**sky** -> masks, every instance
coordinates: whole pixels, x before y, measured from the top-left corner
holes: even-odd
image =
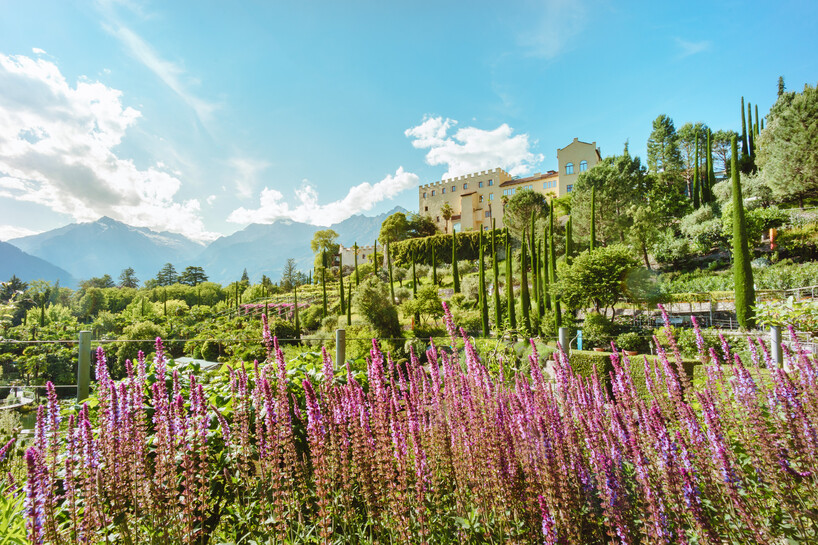
[[[256,223],[290,220],[328,226],[355,214],[376,215],[398,206],[417,211],[417,185],[498,166],[518,176],[557,168],[556,150],[577,139],[598,144],[603,156],[620,153],[624,145],[643,158],[653,119],[665,113],[679,126],[701,121],[717,129],[740,129],[741,96],[766,113],[775,100],[779,75],[791,91],[818,81],[818,1],[645,2],[578,0],[377,2],[373,0],[269,2],[99,0],[95,1],[0,1],[0,241],[108,216],[135,226],[180,233],[204,243]]]

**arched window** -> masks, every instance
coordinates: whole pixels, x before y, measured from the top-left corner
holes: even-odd
[[[588,166],[588,164],[586,160],[582,160],[580,163],[580,172],[584,172],[587,170]]]
[[[567,176],[569,174],[573,174],[574,172],[574,167],[573,163],[567,163],[565,167],[566,172]]]

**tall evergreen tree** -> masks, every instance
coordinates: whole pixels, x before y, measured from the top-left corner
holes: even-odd
[[[755,302],[755,296],[752,269],[750,263],[750,255],[745,220],[739,172],[737,165],[737,139],[733,136],[732,145],[731,172],[732,178],[733,232],[733,266],[735,289],[735,304],[738,323],[744,328],[753,328],[755,324],[753,309]]]
[[[297,285],[295,285],[293,289],[294,289],[294,324],[296,339],[300,341],[300,331],[299,310],[298,306]]]
[[[528,261],[527,256],[526,237],[524,231],[521,243],[521,257],[520,261],[521,273],[521,305],[523,317],[523,325],[527,333],[531,335],[530,306],[530,302],[528,280],[527,269]]]
[[[412,249],[411,254],[412,281],[412,291],[413,299],[417,299],[417,285],[418,281],[416,271],[416,257],[414,249]],[[414,315],[414,325],[416,328],[420,320],[418,311]],[[393,300],[394,303],[394,297]]]
[[[543,290],[545,293],[545,310],[552,311],[552,306],[551,287],[549,274],[550,268],[550,251],[548,247],[549,234],[548,223],[545,223],[543,230],[543,236],[544,246],[542,254],[543,256],[542,262],[543,274]]]
[[[548,249],[547,244],[543,238],[543,240],[537,239],[538,250],[537,254],[539,257],[537,261],[537,279],[539,294],[537,301],[537,315],[541,324],[545,313],[545,301],[548,296],[546,290],[548,285],[547,278],[547,271],[544,266],[545,258],[544,254],[547,254]]]
[[[742,152],[742,156],[747,155],[749,151],[748,141],[747,136],[747,129],[745,113],[744,104],[744,98],[742,95],[741,100],[741,126]]]
[[[390,291],[391,300],[394,305],[395,299],[394,289],[393,282],[393,271],[391,259],[391,248],[386,244],[385,248],[388,270],[388,275]]]
[[[754,105],[755,111],[754,131],[756,143],[757,146],[757,138],[759,134],[760,130],[760,119],[758,111],[758,104]]]
[[[534,213],[532,210],[530,217],[530,237],[529,241],[530,255],[530,262],[532,281],[532,290],[533,300],[532,305],[535,309],[535,313],[538,313],[539,303],[539,280],[537,256],[537,245],[535,227],[535,220]]]
[[[457,263],[457,248],[456,231],[453,225],[452,238],[452,265],[453,285],[453,289],[454,293],[460,293],[460,284],[458,268]]]
[[[343,281],[343,270],[342,255],[339,251],[339,284],[340,306],[340,313],[342,316],[345,312],[345,295]]]
[[[479,254],[479,285],[480,301],[481,319],[482,333],[484,337],[489,337],[489,325],[488,296],[486,286],[484,256],[484,249],[483,232],[481,228],[478,234]]]
[[[715,179],[715,174],[713,157],[712,138],[712,133],[708,127],[707,140],[708,153],[707,158],[708,163],[707,168],[706,198],[704,202],[711,203],[714,201],[713,188],[716,182]]]
[[[354,252],[354,271],[356,289],[358,287],[360,282],[358,268],[358,246],[356,241],[353,246]]]
[[[700,205],[699,196],[700,189],[699,186],[700,181],[699,162],[699,144],[698,135],[696,135],[695,140],[695,161],[694,174],[693,187],[692,191],[693,205],[694,209],[698,209]]]
[[[373,256],[373,271],[376,277],[377,277],[378,269],[378,263],[377,242],[377,238],[374,243]]]
[[[504,244],[505,246],[505,281],[506,295],[507,311],[509,328],[513,330],[517,329],[513,283],[512,249],[510,243],[510,238],[508,229],[506,227]]]
[[[567,265],[570,265],[572,260],[574,250],[573,248],[572,223],[572,218],[569,214],[566,224],[565,245],[565,260]]]
[[[549,263],[549,280],[553,286],[556,282],[556,255],[554,235],[554,208],[553,201],[551,201],[549,216],[549,252],[550,256]],[[555,297],[554,302],[554,312],[555,328],[559,328],[561,325],[561,305],[558,297]]]
[[[594,251],[595,247],[596,231],[595,227],[596,201],[596,187],[592,186],[591,201],[590,226],[590,251]]]
[[[437,286],[438,284],[437,268],[436,259],[436,254],[435,245],[431,243],[431,262],[432,260],[433,285]]]
[[[748,128],[748,143],[749,155],[754,158],[755,157],[754,136],[754,130],[753,128],[754,124],[752,114],[752,105],[748,102],[747,106]]]
[[[779,98],[783,95],[785,91],[785,87],[784,80],[783,76],[780,76],[778,80],[778,88],[777,95]]]
[[[502,314],[500,306],[501,304],[499,289],[499,270],[497,258],[496,233],[496,223],[494,218],[492,218],[491,246],[492,252],[493,289],[494,307],[495,329],[500,330]]]
[[[346,306],[347,314],[347,325],[350,326],[351,324],[351,320],[352,298],[352,282],[349,282],[348,288],[347,307]]]
[[[327,299],[326,282],[326,278],[325,273],[327,265],[327,258],[325,250],[322,254],[321,282],[322,284],[322,295],[323,293],[322,302],[323,306],[322,307],[323,317],[326,318],[327,316]]]

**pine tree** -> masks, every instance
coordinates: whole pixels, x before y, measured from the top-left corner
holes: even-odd
[[[714,199],[713,192],[713,187],[716,183],[715,178],[712,144],[712,132],[708,127],[707,138],[707,145],[708,149],[707,162],[707,169],[706,196],[706,203],[712,203]]]
[[[345,295],[343,281],[343,271],[342,254],[339,253],[339,284],[340,306],[340,313],[342,316],[345,312]]]
[[[515,303],[513,287],[512,266],[512,251],[508,229],[506,227],[504,244],[505,246],[505,277],[506,297],[509,328],[513,330],[517,328],[516,320]]]
[[[550,256],[549,263],[549,280],[552,285],[556,283],[556,254],[554,236],[554,206],[552,201],[550,206],[549,219],[550,226],[549,239]],[[558,297],[555,297],[554,304],[554,310],[555,328],[559,328],[561,325],[561,305]]]
[[[780,97],[784,94],[785,90],[785,87],[784,80],[783,76],[780,76],[778,80],[778,87],[777,96]]]
[[[757,141],[757,137],[759,136],[759,130],[760,124],[759,119],[760,121],[758,110],[758,106],[757,104],[754,106],[755,110],[754,135],[755,133],[756,141]]]
[[[456,233],[453,225],[452,240],[452,263],[453,285],[453,293],[460,293],[460,285],[458,269],[457,262],[457,248]]]
[[[322,305],[323,317],[326,318],[327,316],[327,301],[326,280],[325,273],[327,265],[327,259],[326,252],[322,252],[322,259],[321,278],[323,298],[322,300],[323,306]]]
[[[699,196],[699,185],[700,181],[699,162],[699,143],[698,134],[696,134],[695,139],[695,160],[694,177],[692,190],[693,204],[694,209],[698,209],[700,205]]]
[[[479,288],[480,300],[482,333],[484,337],[489,337],[489,317],[486,284],[484,258],[484,250],[483,231],[481,229],[478,235],[479,253]]]
[[[527,272],[527,260],[526,234],[524,230],[521,243],[521,257],[520,261],[521,271],[521,302],[523,317],[523,325],[527,333],[530,335],[531,330],[530,311],[530,303]]]
[[[747,106],[748,128],[748,143],[749,155],[754,158],[755,157],[754,134],[752,112],[752,105],[748,102]]]
[[[357,288],[360,282],[358,268],[358,246],[356,241],[353,246],[354,252],[354,266],[355,284]]]
[[[395,300],[394,288],[393,283],[393,272],[391,258],[391,250],[388,244],[385,248],[387,262],[390,293],[392,303],[394,304]]]
[[[501,322],[501,317],[502,315],[500,306],[501,304],[499,289],[499,269],[497,260],[496,235],[496,224],[495,219],[492,219],[491,247],[492,253],[493,286],[495,330],[499,330]]]
[[[595,232],[596,234],[595,225],[596,201],[595,193],[597,189],[593,186],[591,194],[591,202],[590,225],[590,251],[593,251],[595,248]]]
[[[294,324],[296,339],[300,341],[300,328],[299,313],[297,293],[297,284],[294,288]]]
[[[732,145],[731,171],[732,177],[733,231],[733,267],[735,288],[735,303],[737,319],[741,327],[749,329],[754,327],[753,305],[755,304],[755,296],[752,269],[750,263],[750,259],[739,173],[737,165],[737,139],[733,136]]]
[[[747,133],[746,119],[745,115],[744,102],[744,98],[742,95],[741,100],[741,124],[742,152],[742,156],[747,155],[749,150],[748,144]]]

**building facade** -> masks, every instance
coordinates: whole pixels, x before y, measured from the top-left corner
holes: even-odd
[[[597,164],[602,158],[596,143],[586,143],[574,138],[573,142],[561,149],[557,149],[558,169],[525,177],[514,177],[504,170],[497,168],[419,186],[419,213],[430,216],[440,230],[447,232],[453,227],[458,231],[479,229],[486,230],[491,228],[492,219],[496,220],[496,226],[501,229],[504,203],[519,190],[528,189],[541,193],[548,199],[570,193],[578,175]],[[451,210],[452,217],[447,222],[444,213],[446,203]]]

